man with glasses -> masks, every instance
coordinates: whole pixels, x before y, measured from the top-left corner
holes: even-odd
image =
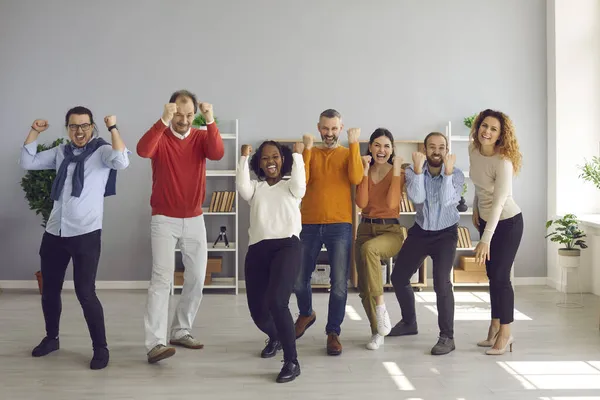
[[[93,357],[90,363],[90,369],[103,369],[108,365],[109,355],[106,339],[103,309],[95,291],[95,283],[101,250],[101,239],[104,197],[116,194],[116,170],[128,168],[129,163],[128,152],[117,128],[115,116],[107,116],[104,121],[112,137],[112,145],[95,135],[97,131],[91,111],[84,107],[78,106],[68,111],[65,124],[71,142],[37,153],[37,139],[40,133],[48,129],[48,120],[34,120],[21,152],[20,166],[28,170],[40,170],[55,169],[57,173],[52,185],[50,197],[54,202],[52,211],[47,222],[40,249],[42,282],[42,307],[45,320],[46,336],[32,352],[33,357],[41,357],[59,349],[59,323],[61,312],[61,292],[67,267],[72,259],[75,292],[83,310],[93,344]]]
[[[174,355],[175,348],[166,346],[170,290],[174,274],[174,251],[178,242],[182,253],[184,268],[184,283],[180,300],[174,316],[170,334],[170,344],[192,349],[200,349],[204,346],[190,334],[201,301],[207,264],[207,240],[202,205],[205,199],[206,160],[220,160],[224,154],[224,145],[213,117],[212,104],[198,103],[195,95],[185,90],[174,92],[164,109],[163,114],[143,136],[137,146],[137,152],[142,157],[151,159],[153,176],[152,193],[150,201],[152,209],[151,230],[151,240],[153,264],[145,318],[145,344],[149,363],[154,363]],[[206,120],[206,130],[191,128],[198,107]]]

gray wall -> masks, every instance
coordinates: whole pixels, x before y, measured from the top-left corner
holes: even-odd
[[[378,126],[388,127],[399,139],[421,138],[431,130],[442,130],[451,119],[455,134],[467,134],[461,119],[487,107],[502,109],[514,119],[524,158],[524,170],[514,183],[515,198],[523,209],[526,227],[515,276],[546,276],[544,226],[546,210],[546,180],[539,175],[546,164],[546,71],[545,4],[544,0],[376,1],[315,1],[293,2],[270,1],[88,2],[65,0],[49,2],[0,0],[0,116],[3,145],[0,149],[0,255],[0,280],[32,279],[39,262],[37,253],[42,233],[39,217],[29,210],[18,182],[24,174],[17,164],[20,148],[34,118],[48,118],[51,128],[41,137],[45,142],[65,134],[62,121],[68,108],[78,104],[89,106],[98,118],[114,112],[128,147],[133,151],[141,135],[159,118],[171,91],[187,87],[214,105],[216,115],[222,119],[240,118],[241,141],[255,145],[265,138],[293,138],[315,130],[318,114],[330,106],[342,112],[346,127],[361,126],[364,139]],[[151,175],[149,162],[133,154],[130,168],[119,174],[118,195],[106,200],[102,262],[98,280],[148,280],[151,267],[149,228]],[[240,269],[243,274],[248,214],[247,205],[240,201]],[[238,151],[229,146],[221,168],[233,168]],[[465,152],[458,162],[460,168],[469,168]],[[215,228],[209,228],[209,240],[213,240]]]

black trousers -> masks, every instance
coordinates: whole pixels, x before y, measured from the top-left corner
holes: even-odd
[[[301,263],[301,244],[300,239],[294,236],[290,238],[264,240],[249,246],[245,261],[245,275],[247,299],[251,316],[257,327],[273,340],[279,340],[282,344],[285,361],[293,361],[297,359],[294,322],[289,307],[289,300],[293,291],[294,285]]]
[[[453,339],[454,307],[454,298],[450,276],[454,261],[458,237],[458,224],[438,231],[425,231],[416,222],[408,231],[408,235],[398,255],[391,278],[395,293],[401,308],[402,318],[406,323],[416,322],[415,299],[414,291],[410,283],[410,278],[416,273],[426,257],[430,256],[433,263],[433,273],[434,289],[436,296],[438,315],[438,323],[441,335]]]
[[[486,260],[486,270],[489,281],[489,288],[491,307],[491,319],[500,319],[500,324],[508,324],[514,322],[514,293],[510,277],[512,266],[522,238],[524,226],[522,212],[513,217],[499,221],[494,232],[490,245],[490,261]],[[479,217],[479,224],[480,237],[483,233],[487,222]]]
[[[45,321],[47,336],[53,338],[58,337],[59,331],[59,323],[62,309],[61,296],[66,270],[71,259],[73,260],[73,271],[75,292],[80,303],[86,320],[94,349],[107,347],[103,309],[95,291],[95,283],[101,250],[101,229],[90,233],[73,237],[61,237],[52,235],[46,232],[44,233],[39,253],[41,258],[41,269],[43,285],[42,290],[42,305]]]

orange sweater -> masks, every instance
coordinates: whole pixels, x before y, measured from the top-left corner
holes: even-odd
[[[404,170],[400,176],[393,176],[393,168],[391,168],[384,178],[375,185],[370,176],[364,176],[356,192],[356,203],[358,207],[362,209],[361,215],[367,218],[398,218],[400,210],[401,190],[404,179]]]
[[[341,146],[331,149],[313,147],[311,150],[305,150],[303,154],[307,184],[306,193],[301,203],[302,223],[309,224],[352,223],[352,185],[357,185],[362,181],[363,169],[360,154],[360,148],[358,143],[351,143],[348,148]]]

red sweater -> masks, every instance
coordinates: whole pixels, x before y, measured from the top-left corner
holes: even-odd
[[[205,199],[206,177],[206,159],[219,160],[224,156],[224,145],[218,129],[215,123],[208,125],[206,130],[191,128],[190,134],[184,139],[177,138],[170,129],[159,119],[144,135],[137,144],[137,152],[140,157],[151,159],[152,165],[153,179],[151,201],[152,215],[158,214],[175,218],[188,218],[202,215],[202,205]]]

